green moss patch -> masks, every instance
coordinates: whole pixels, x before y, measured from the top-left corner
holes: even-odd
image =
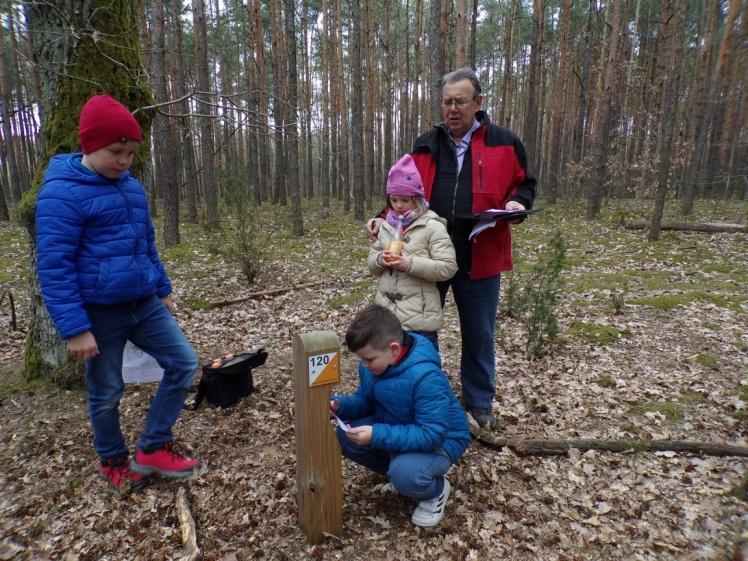
[[[601,387],[611,389],[617,387],[617,383],[611,376],[605,375],[601,375],[594,381]]]
[[[347,294],[329,299],[326,303],[330,308],[338,310],[360,301],[365,298],[374,294],[374,281],[370,280],[365,280],[358,285],[354,290]]]
[[[734,301],[743,299],[738,299],[716,294],[709,294],[702,291],[690,291],[677,294],[670,294],[646,297],[633,298],[630,302],[633,304],[642,305],[662,310],[667,310],[676,308],[689,303],[700,301],[705,302],[709,302],[719,307],[727,308]]]
[[[606,325],[586,323],[574,320],[566,330],[566,334],[580,337],[589,343],[599,345],[606,345],[614,341],[624,338],[628,339],[632,336],[630,332],[624,330],[620,330],[612,326]]]
[[[186,298],[186,304],[191,310],[196,311],[211,309],[214,307],[212,303],[206,300],[196,297]]]
[[[659,413],[665,417],[668,422],[678,422],[683,420],[685,416],[685,406],[680,403],[669,401],[657,401],[655,402],[645,402],[637,404],[629,408],[628,413],[638,416],[643,416],[648,412],[654,412]]]
[[[700,353],[693,356],[692,359],[695,362],[705,367],[713,369],[719,369],[720,365],[720,361],[718,356],[708,353]]]

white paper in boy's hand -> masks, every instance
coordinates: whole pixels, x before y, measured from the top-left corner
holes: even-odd
[[[336,414],[331,412],[331,414],[335,419],[339,427],[345,432],[349,432],[350,430],[350,426],[340,419]]]

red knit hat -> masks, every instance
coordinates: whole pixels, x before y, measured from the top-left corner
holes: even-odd
[[[116,142],[124,142],[128,140],[141,141],[141,130],[137,121],[126,107],[110,96],[104,94],[93,96],[86,102],[80,113],[78,139],[83,153],[88,154]]]

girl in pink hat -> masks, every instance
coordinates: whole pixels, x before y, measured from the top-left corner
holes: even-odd
[[[422,179],[410,155],[405,155],[390,169],[387,182],[387,207],[386,219],[379,231],[377,239],[370,248],[368,259],[369,270],[380,279],[374,302],[393,312],[400,321],[404,330],[422,335],[431,341],[438,350],[437,332],[443,322],[441,301],[436,282],[450,279],[457,270],[455,251],[446,228],[446,222],[432,211],[428,210],[428,204],[425,200]]]

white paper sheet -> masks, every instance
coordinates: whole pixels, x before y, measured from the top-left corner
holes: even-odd
[[[147,382],[160,381],[163,375],[163,370],[154,358],[149,355],[129,341],[127,341],[123,354],[122,376],[125,383],[143,383]]]

